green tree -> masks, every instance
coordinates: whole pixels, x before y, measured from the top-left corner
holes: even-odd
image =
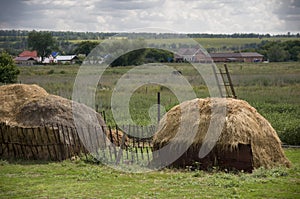
[[[79,43],[74,51],[75,54],[85,54],[86,56],[100,43],[98,42],[84,41],[80,43]]]
[[[28,47],[32,49],[30,50],[36,50],[38,54],[38,56],[44,57],[50,54],[52,50],[56,50],[57,48],[56,40],[55,40],[50,32],[43,32],[31,31],[28,35]]]
[[[300,41],[296,40],[292,40],[284,42],[285,47],[285,51],[286,50],[288,51],[290,55],[290,59],[294,61],[298,61],[299,59],[298,60],[298,55],[300,52]]]
[[[146,50],[147,49],[139,49],[127,53],[119,57],[111,63],[111,66],[122,66],[135,65],[139,65],[144,63],[144,57]]]
[[[147,49],[145,57],[146,60],[144,61],[151,62],[167,62],[174,57],[173,53],[165,50],[159,49],[149,49],[151,48]]]
[[[278,44],[276,44],[272,46],[267,50],[267,55],[269,60],[273,62],[280,62],[289,60],[290,55],[289,55],[288,51],[285,50],[284,47]]]
[[[145,45],[146,47],[146,42],[142,39],[138,39],[134,40],[127,40],[113,41],[108,44],[107,49],[108,47],[110,52],[114,52],[111,55],[112,58],[117,58],[114,60],[110,60],[112,61],[110,65],[113,66],[120,66],[137,65],[142,64],[144,61],[144,57],[146,52]],[[138,49],[132,51],[128,52],[128,49]]]
[[[18,74],[20,73],[19,69],[15,65],[13,60],[9,54],[5,52],[2,52],[0,55],[0,82],[5,83],[13,83],[17,81]]]

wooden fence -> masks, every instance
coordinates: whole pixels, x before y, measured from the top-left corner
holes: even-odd
[[[100,160],[117,163],[124,163],[128,164],[137,162],[147,164],[152,160],[152,148],[151,144],[152,136],[155,131],[155,127],[151,126],[147,127],[139,126],[126,125],[119,127],[103,126],[105,127],[93,127],[89,126],[80,128],[79,129],[68,127],[58,124],[52,126],[48,126],[29,128],[14,126],[10,126],[4,123],[0,123],[0,158],[6,159],[17,158],[22,159],[49,160],[58,161],[70,158],[74,156],[85,156],[92,155]]]

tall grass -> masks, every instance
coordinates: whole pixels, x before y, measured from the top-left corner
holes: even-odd
[[[233,82],[238,98],[248,101],[253,106],[265,117],[267,118],[278,133],[283,142],[291,144],[300,144],[300,66],[300,62],[289,62],[285,63],[270,63],[266,64],[262,63],[229,63],[228,65]],[[79,66],[68,66],[57,65],[53,66],[44,66],[20,67],[21,73],[19,77],[19,82],[30,84],[37,84],[43,87],[50,93],[62,96],[66,98],[71,99],[74,83]],[[161,92],[161,103],[167,111],[179,102],[175,96],[169,89],[155,85],[146,85],[139,88],[132,94],[129,105],[131,114],[133,121],[140,125],[147,125],[152,122],[148,112],[157,102],[157,92]],[[108,123],[113,124],[114,122],[111,110],[111,97],[113,89],[120,77],[133,67],[117,67],[115,68],[108,68],[100,80],[97,88],[95,101],[99,112],[105,110]],[[201,77],[191,65],[182,63],[181,64],[171,63],[167,64],[175,70],[180,70],[193,87],[197,97],[209,97],[208,90]],[[124,118],[124,123],[128,122],[128,118]],[[222,64],[218,64],[217,67],[222,67]]]

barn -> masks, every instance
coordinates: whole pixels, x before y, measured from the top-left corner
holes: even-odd
[[[19,65],[25,65],[30,66],[36,63],[39,59],[37,53],[37,51],[30,51],[26,50],[19,54],[19,56],[14,59],[15,63]]]
[[[263,55],[260,54],[256,52],[248,52],[234,53],[228,52],[216,53],[204,54],[204,52],[199,48],[180,48],[176,54],[175,52],[174,58],[175,62],[206,62],[211,60],[211,59],[215,62],[262,62],[263,60]]]
[[[260,54],[255,52],[243,52],[241,53],[210,53],[210,55],[214,62],[262,62],[263,60],[263,55]]]
[[[58,64],[64,64],[68,63],[70,64],[74,64],[80,59],[75,55],[57,55],[55,59]]]

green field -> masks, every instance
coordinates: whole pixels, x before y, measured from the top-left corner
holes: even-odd
[[[243,47],[244,45],[249,44],[258,44],[262,42],[263,41],[284,41],[293,40],[297,40],[300,38],[287,38],[273,37],[271,38],[261,38],[263,39],[257,38],[196,38],[166,39],[157,39],[159,40],[153,39],[147,39],[146,41],[153,44],[159,44],[161,45],[163,43],[167,45],[176,44],[194,44],[195,41],[199,43],[203,47],[206,49],[213,48],[219,49],[224,48],[230,48],[235,47],[238,49]]]
[[[160,171],[155,171],[148,173],[137,174],[120,172],[102,165],[92,164],[83,160],[56,162],[42,162],[14,161],[10,162],[4,161],[0,161],[0,198],[292,198],[300,198],[300,149],[286,149],[285,152],[288,158],[292,161],[293,165],[291,168],[275,168],[268,170],[262,168],[255,170],[252,174],[244,173],[228,173],[217,171],[217,169],[206,172],[202,171],[176,170],[165,169]]]
[[[285,62],[283,63],[229,63],[228,65],[233,81],[238,98],[245,100],[255,107],[264,116],[268,119],[279,135],[282,141],[288,144],[295,144],[300,145],[300,62]],[[74,82],[79,66],[59,65],[55,66],[44,66],[20,67],[21,73],[19,77],[19,82],[30,84],[37,84],[43,87],[50,93],[62,96],[71,99]],[[157,103],[157,91],[161,92],[161,103],[167,111],[179,102],[176,98],[167,88],[155,85],[145,85],[134,92],[131,98],[130,105],[130,109],[133,120],[140,125],[148,125],[150,121],[148,112],[152,105]],[[105,110],[109,124],[114,124],[111,112],[110,101],[111,95],[115,85],[123,74],[134,67],[114,67],[106,70],[99,83],[95,101],[99,111]],[[209,97],[208,90],[201,77],[191,65],[170,63],[169,66],[177,70],[180,70],[193,87],[197,97]],[[222,68],[222,63],[217,65]],[[126,123],[126,117],[123,122]]]

